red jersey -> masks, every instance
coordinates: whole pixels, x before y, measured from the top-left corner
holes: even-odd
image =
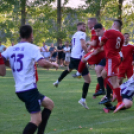
[[[112,30],[108,30],[106,31],[101,39],[101,40],[104,44],[104,49],[106,54],[106,58],[120,57],[119,53],[124,42],[124,37],[121,32],[120,32],[116,30],[110,29]]]
[[[121,51],[122,51],[124,60],[122,61],[120,66],[124,68],[128,66],[132,65],[133,58],[134,50],[134,46],[130,44],[126,44],[128,45],[123,45]]]
[[[100,48],[99,42],[100,43],[98,36],[97,37],[96,33],[94,29],[92,29],[91,32],[91,41],[96,40],[97,41],[96,46],[93,46],[91,47],[95,49]]]
[[[34,66],[35,72],[36,84],[38,81],[38,75],[36,63]]]

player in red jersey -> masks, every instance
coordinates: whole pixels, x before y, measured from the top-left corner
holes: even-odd
[[[1,55],[1,52],[0,54],[0,76],[4,76],[6,73],[6,69],[3,58]]]
[[[119,67],[119,84],[122,84],[124,77],[125,79],[126,75],[128,80],[133,74],[133,67],[132,63],[133,61],[134,47],[133,45],[129,44],[129,33],[125,33],[124,36],[124,43],[121,50],[123,54],[123,58],[124,60],[122,61],[120,66]]]
[[[114,20],[114,22],[112,28],[112,29],[106,31],[101,39],[101,44],[99,45],[103,46],[104,45],[105,52],[106,54],[106,66],[104,70],[102,72],[102,77],[104,78],[108,77],[107,84],[112,88],[114,92],[117,97],[118,103],[115,110],[114,109],[114,113],[121,109],[123,106],[124,108],[124,103],[122,102],[122,98],[120,94],[120,88],[118,80],[118,69],[121,62],[119,53],[124,42],[124,38],[120,31],[122,24],[123,23],[119,20]],[[100,104],[104,104],[103,102],[105,102],[105,103],[109,101],[109,98],[106,97],[106,101],[104,98],[104,101]]]
[[[88,27],[91,31],[91,41],[88,41],[87,44],[89,44],[88,50],[89,52],[84,56],[83,56],[78,68],[78,72],[77,70],[76,74],[73,75],[73,77],[78,77],[78,79],[81,75],[81,71],[82,72],[86,65],[86,63],[87,61],[89,65],[97,64],[96,65],[95,70],[98,78],[97,79],[99,84],[102,85],[101,88],[102,94],[105,94],[104,87],[102,83],[103,82],[103,78],[101,76],[101,72],[104,66],[102,64],[102,66],[98,64],[102,61],[101,60],[105,58],[105,53],[103,47],[100,47],[99,43],[100,43],[98,36],[97,36],[95,31],[94,26],[97,25],[97,21],[96,18],[89,18],[88,21]],[[91,51],[92,50],[94,51]]]

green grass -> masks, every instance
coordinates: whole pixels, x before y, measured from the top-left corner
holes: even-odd
[[[103,105],[98,105],[99,100],[100,102],[101,97],[95,98],[97,99],[92,99],[92,95],[94,91],[96,84],[96,76],[93,70],[90,71],[92,80],[87,98],[87,103],[90,109],[88,110],[84,109],[81,105],[78,104],[78,101],[81,97],[82,87],[83,83],[83,79],[74,79],[69,75],[61,82],[58,88],[53,87],[52,83],[56,81],[62,71],[60,68],[58,71],[52,70],[45,70],[39,69],[39,77],[38,88],[41,93],[51,98],[55,102],[55,107],[49,120],[48,125],[46,129],[46,134],[134,134],[134,108],[118,112],[119,113],[113,114],[114,113],[105,114],[102,109],[103,109]],[[12,75],[11,70],[7,70],[7,73],[6,77],[0,77],[0,134],[21,134],[25,126],[30,119],[29,115],[25,108],[24,104],[18,99],[15,93],[14,85],[14,81]]]

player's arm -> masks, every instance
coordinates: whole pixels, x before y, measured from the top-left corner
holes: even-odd
[[[93,41],[89,41],[88,40],[87,45],[93,46],[96,46],[97,42],[97,40],[91,40]]]
[[[2,57],[0,53],[0,76],[5,76],[6,74],[6,66],[5,66],[3,57]]]
[[[46,69],[51,68],[53,68],[51,67],[58,69],[58,64],[54,63],[50,63],[50,62],[44,59],[40,59],[39,61],[38,59],[38,65],[44,68],[48,68]]]
[[[88,51],[86,43],[84,39],[79,40],[81,41],[81,43],[82,49],[86,52],[84,53],[88,53]]]
[[[105,45],[108,39],[108,32],[107,30],[101,38],[100,45],[101,46]]]

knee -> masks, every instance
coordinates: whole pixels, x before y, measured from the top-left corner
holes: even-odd
[[[52,110],[54,107],[54,103],[51,99],[47,97],[43,102],[42,105],[46,108],[50,110]]]
[[[125,105],[125,109],[126,107],[127,109],[132,107],[133,102],[129,100],[125,99],[123,101]]]

